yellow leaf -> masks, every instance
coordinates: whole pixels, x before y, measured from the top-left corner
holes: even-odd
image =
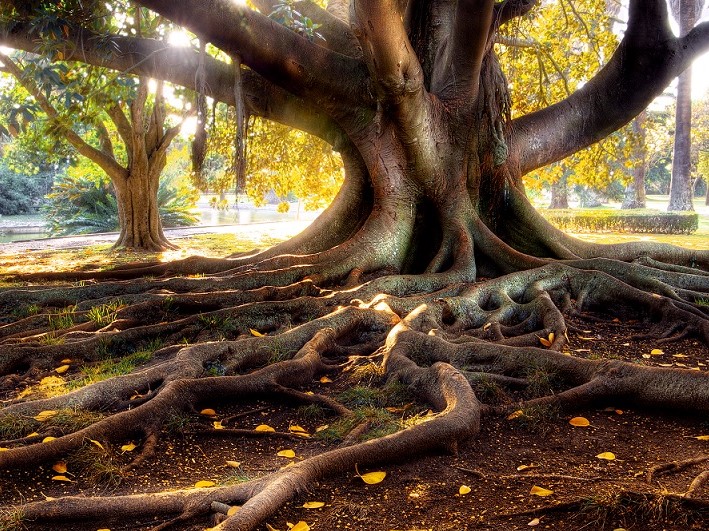
[[[59,374],[63,374],[63,373],[67,372],[70,367],[70,365],[66,364],[55,368],[55,372]]]
[[[104,447],[99,441],[95,440],[89,439],[90,442],[100,449],[105,451],[105,449]]]
[[[106,528],[102,528],[100,529],[96,530],[98,531],[111,531],[110,529]]]
[[[254,431],[261,432],[275,432],[276,430],[272,427],[268,425],[264,424],[261,424],[254,429]]]
[[[43,422],[52,418],[57,415],[58,412],[55,410],[44,410],[46,411],[42,411],[32,418],[40,422]]]
[[[302,507],[308,509],[315,509],[323,507],[326,503],[319,501],[308,501],[310,502],[305,502]]]
[[[315,432],[319,432],[323,431],[329,427],[329,425],[322,425],[317,427],[316,428]]]
[[[216,413],[214,409],[208,408],[206,408],[200,411],[201,416],[202,415],[207,416],[216,416]]]
[[[229,508],[227,512],[227,516],[232,516],[238,512],[241,508],[241,506],[233,506]]]
[[[548,340],[551,344],[554,340],[555,338],[555,336],[554,332],[550,332],[548,335]]]
[[[522,464],[524,465],[520,465],[515,469],[518,471],[522,471],[535,468],[539,468],[537,467],[540,466],[533,463],[529,465]]]
[[[137,446],[132,442],[129,443],[121,446],[121,450],[124,452],[132,452]]]
[[[294,458],[296,454],[295,453],[292,449],[285,449],[278,452],[277,455],[281,457],[292,458]]]
[[[62,364],[68,364],[72,362],[72,360],[67,358],[62,360],[59,362]]]
[[[597,455],[596,456],[597,458],[605,460],[615,460],[616,458],[615,454],[611,452],[604,452]]]
[[[221,421],[214,421],[213,424],[214,429],[219,430],[225,429],[226,428],[222,425]]]
[[[508,414],[507,420],[512,420],[523,416],[524,414],[522,410],[518,410],[516,411],[515,411],[509,415]]]
[[[48,376],[41,379],[39,383],[39,387],[54,387],[66,384],[65,383],[65,380],[58,376]]]
[[[58,473],[59,474],[63,474],[67,472],[67,463],[64,461],[59,461],[52,466],[52,470]]]
[[[215,486],[217,484],[213,481],[209,480],[203,480],[196,482],[194,485],[195,488],[206,488]]]
[[[252,328],[249,329],[251,334],[256,337],[262,337],[266,334],[264,334],[254,329],[250,329]]]
[[[381,482],[385,479],[386,475],[386,471],[374,471],[376,472],[371,472],[360,475],[360,477],[365,483],[370,484],[376,484]]]
[[[540,519],[538,518],[534,518],[526,525],[531,526],[535,526],[539,525],[540,521]]]
[[[652,355],[660,355],[664,354],[664,351],[660,349],[652,349],[650,353]]]
[[[680,353],[676,354],[674,354],[673,357],[680,358],[687,358],[688,356],[684,354]]]
[[[549,496],[553,494],[553,491],[535,485],[531,488],[530,493],[530,494],[538,496],[543,497]]]
[[[325,376],[322,376],[319,381],[324,384],[327,383],[332,383],[332,381],[329,377]]]
[[[9,448],[4,447],[0,447],[0,452],[9,451]]]
[[[543,345],[547,347],[550,347],[552,343],[548,339],[541,337],[539,337],[539,342]]]
[[[46,443],[50,442],[57,439],[55,438],[57,437],[47,436],[42,441],[42,443]]]
[[[226,461],[227,466],[233,468],[237,468],[239,467],[241,463],[237,461],[233,461],[229,460],[231,461]]]
[[[586,427],[590,425],[590,422],[584,417],[573,417],[569,422],[572,426],[579,427]]]
[[[289,431],[295,433],[307,433],[307,430],[306,430],[302,427],[298,425],[292,425],[289,427]]]
[[[39,433],[35,432],[33,432],[31,433],[26,436],[27,438],[31,437],[35,437],[39,436]]]
[[[469,486],[465,485],[461,485],[459,488],[459,494],[461,495],[465,495],[471,492],[471,488]]]
[[[642,354],[642,358],[646,359],[650,359],[651,357],[651,355],[649,354]]]
[[[56,475],[58,476],[53,476],[51,479],[56,481],[71,482],[73,481],[67,477],[63,475]]]
[[[695,439],[705,441],[709,441],[709,435],[702,435],[694,437]]]
[[[307,523],[303,521],[299,521],[299,522],[294,525],[294,526],[290,528],[290,531],[309,531],[310,527]]]

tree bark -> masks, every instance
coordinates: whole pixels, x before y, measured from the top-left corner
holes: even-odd
[[[634,137],[631,141],[634,143],[632,152],[633,174],[633,181],[626,187],[624,200],[621,209],[638,209],[646,207],[645,179],[647,170],[647,157],[646,134],[645,126],[647,115],[646,111],[642,111],[632,122],[632,126]]]

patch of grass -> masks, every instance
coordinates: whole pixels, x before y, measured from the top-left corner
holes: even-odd
[[[146,363],[152,359],[153,355],[153,351],[149,350],[139,350],[119,358],[111,358],[100,361],[93,364],[81,366],[80,370],[83,375],[82,377],[68,382],[68,388],[74,389],[114,377],[128,374],[134,371],[137,367]]]
[[[385,375],[385,371],[383,365],[370,362],[357,366],[350,372],[350,379],[359,384],[365,382],[369,385],[381,381]]]
[[[106,326],[115,320],[117,311],[124,306],[123,302],[119,299],[109,303],[92,307],[87,312],[88,319],[100,326]]]
[[[16,531],[28,529],[23,523],[24,514],[22,510],[18,508],[11,509],[6,509],[0,510],[0,531]]]
[[[13,310],[10,314],[17,318],[21,319],[39,314],[42,310],[41,306],[37,304],[29,304],[27,305],[23,305],[18,308]]]
[[[57,414],[48,421],[43,423],[45,425],[50,425],[58,427],[65,434],[76,432],[97,422],[103,419],[104,415],[100,413],[92,411],[80,409],[73,409],[68,408],[59,410]]]
[[[270,348],[271,352],[269,358],[269,364],[271,364],[290,359],[295,352],[291,349],[284,347],[280,341],[276,337],[273,341]]]
[[[481,401],[487,404],[502,404],[508,402],[509,398],[503,387],[494,380],[486,376],[468,375],[470,374],[465,374],[473,389],[477,398]]]
[[[47,333],[40,337],[38,341],[41,344],[47,346],[64,344],[66,338],[62,337],[58,337],[53,333]]]
[[[297,413],[298,417],[305,420],[314,421],[323,419],[328,415],[327,410],[318,404],[310,404],[305,406],[301,406],[297,409]]]
[[[337,395],[337,399],[349,408],[366,407],[372,408],[383,405],[383,401],[382,392],[378,389],[366,386],[358,385],[349,388]]]
[[[170,434],[177,435],[181,435],[191,427],[195,423],[195,419],[191,416],[183,412],[175,411],[170,411],[166,417],[164,425],[165,430]]]
[[[225,486],[234,485],[247,482],[253,478],[240,467],[236,468],[230,468],[228,472],[223,476],[216,481],[219,486]]]
[[[69,459],[73,469],[90,485],[95,487],[98,486],[109,488],[114,488],[119,486],[125,477],[122,467],[118,461],[115,454],[105,445],[102,449],[90,441],[86,441],[83,446],[71,455]]]
[[[36,422],[32,418],[16,415],[9,414],[7,415],[0,416],[0,440],[9,440],[23,437],[33,432]]]
[[[709,298],[697,298],[699,299],[695,299],[694,303],[698,306],[709,307]]]
[[[381,437],[395,432],[401,429],[402,425],[399,419],[384,409],[369,407],[362,407],[354,410],[353,415],[341,418],[332,423],[329,427],[315,434],[316,437],[332,444],[339,442],[345,438],[354,428],[364,423],[368,423],[368,429],[359,435],[358,440],[362,441]]]
[[[513,420],[518,426],[529,431],[543,436],[549,432],[553,424],[558,423],[561,417],[561,411],[557,406],[534,406],[523,409],[523,415]]]
[[[534,398],[553,394],[561,390],[563,383],[563,379],[559,377],[556,373],[542,366],[532,366],[526,370],[523,377],[528,381],[528,385],[526,389],[527,396]]]

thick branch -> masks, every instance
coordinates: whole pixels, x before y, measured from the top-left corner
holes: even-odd
[[[510,21],[515,18],[523,16],[531,10],[538,2],[538,0],[505,0],[495,6],[495,20],[498,26]]]
[[[242,59],[243,63],[277,85],[297,95],[325,102],[334,97],[340,101],[360,101],[367,93],[367,77],[362,62],[315,45],[296,33],[255,11],[228,0],[185,0],[179,3],[168,0],[140,0],[140,4],[152,9],[184,27],[203,37],[222,50],[232,55],[238,54]]]
[[[512,149],[519,157],[522,174],[561,159],[597,141],[623,126],[643,110],[680,73],[689,66],[694,57],[709,48],[709,34],[704,24],[696,28],[684,40],[674,38],[668,24],[666,4],[663,0],[644,1],[634,0],[631,5],[628,29],[621,43],[609,62],[594,78],[563,101],[513,121]]]
[[[199,53],[189,48],[166,46],[164,42],[156,40],[121,36],[104,37],[86,30],[70,30],[65,44],[61,49],[66,61],[77,61],[108,68],[125,73],[162,79],[187,88],[194,88],[194,74],[199,63]],[[315,135],[336,146],[342,134],[337,126],[324,112],[322,108],[286,92],[252,71],[246,71],[243,75],[243,88],[249,114],[270,119]],[[231,66],[208,55],[205,59],[206,94],[221,102],[234,106],[234,73]],[[17,23],[10,26],[0,26],[0,43],[8,47],[33,52],[38,48],[29,24]]]

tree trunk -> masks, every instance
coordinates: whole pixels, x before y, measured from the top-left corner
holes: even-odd
[[[668,211],[694,211],[692,199],[691,162],[691,66],[678,77],[674,145],[672,171]],[[696,0],[675,0],[671,3],[674,15],[678,22],[681,36],[686,35],[694,25],[700,12],[701,3]]]
[[[647,170],[647,153],[645,124],[647,115],[646,111],[644,111],[634,119],[632,125],[634,135],[633,142],[634,142],[632,155],[633,167],[633,180],[626,188],[622,209],[637,209],[646,207],[645,179]]]
[[[566,175],[563,175],[559,180],[551,185],[551,197],[549,209],[569,209],[568,196],[568,179]]]

